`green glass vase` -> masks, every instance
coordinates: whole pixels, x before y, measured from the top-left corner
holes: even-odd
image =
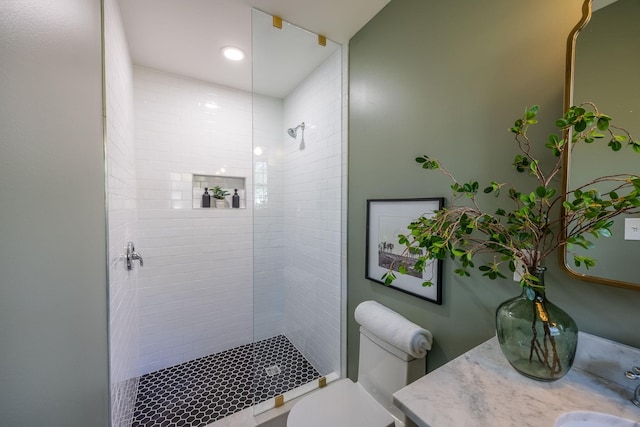
[[[554,381],[560,379],[570,370],[574,360],[577,346],[578,330],[576,323],[567,313],[548,300],[545,295],[544,268],[540,268],[535,274],[539,281],[539,287],[524,287],[520,296],[506,301],[499,306],[496,311],[496,330],[501,349],[511,366],[523,375],[541,381]]]

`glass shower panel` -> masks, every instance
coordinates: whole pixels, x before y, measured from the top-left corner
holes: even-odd
[[[254,306],[254,377],[252,390],[257,413],[274,407],[277,396],[283,396],[285,402],[300,394],[318,387],[320,377],[330,381],[338,377],[340,372],[341,329],[340,320],[341,298],[342,122],[342,46],[313,34],[284,21],[278,28],[272,16],[254,9],[252,13],[253,100]]]

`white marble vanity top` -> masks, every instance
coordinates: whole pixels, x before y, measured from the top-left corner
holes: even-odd
[[[566,376],[554,382],[542,382],[529,379],[516,372],[507,362],[501,351],[496,336],[437,369],[394,394],[394,403],[404,411],[418,426],[425,427],[512,427],[553,427],[559,415],[571,411],[590,411],[601,412],[640,422],[640,409],[629,401],[634,389],[640,382],[626,379],[623,372],[640,365],[640,350],[587,334],[580,333],[576,360],[573,367]]]

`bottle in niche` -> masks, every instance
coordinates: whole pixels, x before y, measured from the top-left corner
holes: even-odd
[[[204,208],[210,208],[211,201],[211,197],[209,193],[208,192],[208,188],[205,188],[204,194],[202,196],[202,200],[201,207]]]
[[[239,208],[240,206],[240,198],[237,192],[239,190],[235,189],[232,198],[232,208]]]

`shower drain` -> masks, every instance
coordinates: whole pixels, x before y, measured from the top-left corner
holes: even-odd
[[[267,367],[264,369],[267,375],[267,376],[271,377],[280,374],[281,372],[280,368],[276,365],[268,367]]]

